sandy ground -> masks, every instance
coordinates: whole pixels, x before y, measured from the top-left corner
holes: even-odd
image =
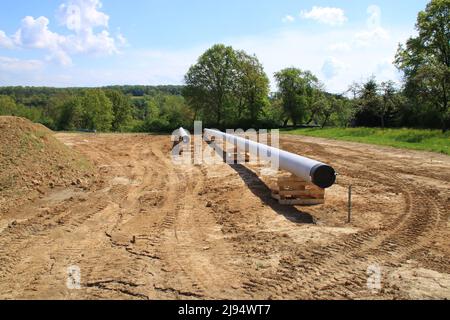
[[[339,173],[337,184],[327,191],[327,204],[313,207],[282,206],[270,197],[270,192],[255,166],[218,164],[185,167],[175,166],[170,159],[171,142],[167,136],[133,135],[96,135],[63,133],[56,135],[58,139],[90,158],[98,169],[97,178],[88,186],[53,189],[48,193],[15,208],[0,216],[0,298],[9,299],[324,299],[393,299],[450,298],[450,157],[437,154],[294,136],[282,136],[282,148],[332,164]],[[353,185],[354,194],[353,221],[347,225],[347,187]],[[78,270],[81,278],[80,288],[73,288]]]

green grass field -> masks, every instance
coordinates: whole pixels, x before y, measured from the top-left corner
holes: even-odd
[[[369,128],[327,128],[323,129],[309,128],[307,129],[285,130],[281,130],[282,133],[317,137],[365,143],[410,149],[436,152],[450,155],[450,132],[444,134],[439,130],[403,129],[391,129]]]

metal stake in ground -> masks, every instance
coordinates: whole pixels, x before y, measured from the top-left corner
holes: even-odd
[[[352,209],[352,185],[349,186],[348,197],[348,223],[351,223]]]

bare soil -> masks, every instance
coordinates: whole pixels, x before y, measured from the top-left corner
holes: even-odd
[[[74,184],[82,185],[92,179],[95,171],[88,160],[74,150],[66,146],[55,138],[53,132],[42,125],[33,123],[27,119],[9,116],[0,116],[0,215],[9,209],[30,200],[38,195],[44,194],[50,189],[57,187],[65,187]]]
[[[90,160],[96,172],[81,185],[55,186],[36,196],[32,196],[3,211],[0,216],[0,299],[321,299],[450,299],[450,157],[437,154],[295,136],[281,136],[282,148],[334,165],[339,173],[337,184],[327,191],[325,205],[309,207],[282,206],[270,197],[270,191],[254,166],[218,164],[183,167],[173,165],[170,155],[172,145],[168,136],[58,133],[55,138]],[[68,268],[75,265],[81,270],[81,288],[77,290],[67,288]],[[347,225],[347,188],[351,184],[354,190],[353,221]],[[381,271],[381,289],[377,290],[367,286],[373,266]]]

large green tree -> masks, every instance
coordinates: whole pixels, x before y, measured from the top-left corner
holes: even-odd
[[[75,96],[68,99],[63,103],[57,126],[59,130],[65,130],[69,131],[78,129],[82,129],[83,123],[83,113],[82,102],[81,98]]]
[[[234,91],[236,76],[235,68],[236,64],[236,55],[232,47],[219,44],[214,46],[201,55],[196,64],[191,67],[185,77],[185,81],[187,86],[185,92],[188,101],[192,106],[196,113],[203,112],[203,116],[208,120],[214,119],[217,126],[221,125],[227,108],[231,105],[231,99]]]
[[[450,0],[432,0],[427,6],[425,10],[420,12],[418,16],[416,27],[419,36],[410,38],[405,45],[400,45],[397,54],[395,62],[398,68],[404,72],[406,84],[406,91],[408,95],[424,106],[430,102],[437,112],[439,116],[442,128],[444,132],[448,129],[448,123],[450,116],[449,105],[448,101],[450,96],[450,6]]]
[[[381,83],[379,87],[380,93],[380,101],[376,110],[376,113],[380,119],[381,126],[384,130],[387,118],[394,113],[400,102],[400,100],[398,92],[393,81],[389,80],[390,81],[385,81]]]
[[[236,83],[235,93],[239,101],[238,108],[238,119],[247,118],[253,126],[258,122],[258,118],[265,106],[269,104],[268,96],[269,92],[269,79],[265,73],[262,65],[255,56],[251,56],[243,51],[239,51],[236,53],[237,57],[237,72],[238,80]]]
[[[118,90],[107,90],[106,94],[112,104],[112,109],[114,118],[112,124],[112,131],[123,131],[130,122],[132,118],[132,109],[130,99]]]
[[[297,68],[287,68],[275,73],[275,77],[279,90],[279,94],[282,101],[282,105],[287,118],[285,125],[289,119],[290,119],[295,126],[305,119],[306,115],[311,111],[316,101],[315,100],[319,98],[316,94],[317,90],[319,90],[320,84],[316,76],[314,76],[310,71],[303,71]]]
[[[85,129],[95,130],[102,131],[110,131],[112,127],[112,123],[114,118],[112,104],[111,102],[105,94],[103,90],[97,89],[90,89],[86,90],[82,100],[83,116],[83,124]]]
[[[251,56],[242,51],[235,51],[232,47],[218,44],[207,50],[189,70],[185,77],[186,86],[184,93],[187,102],[194,111],[194,117],[203,119],[212,124],[218,126],[239,124],[241,120],[246,118],[255,123],[266,103],[269,89],[269,81],[261,65],[255,56]]]

